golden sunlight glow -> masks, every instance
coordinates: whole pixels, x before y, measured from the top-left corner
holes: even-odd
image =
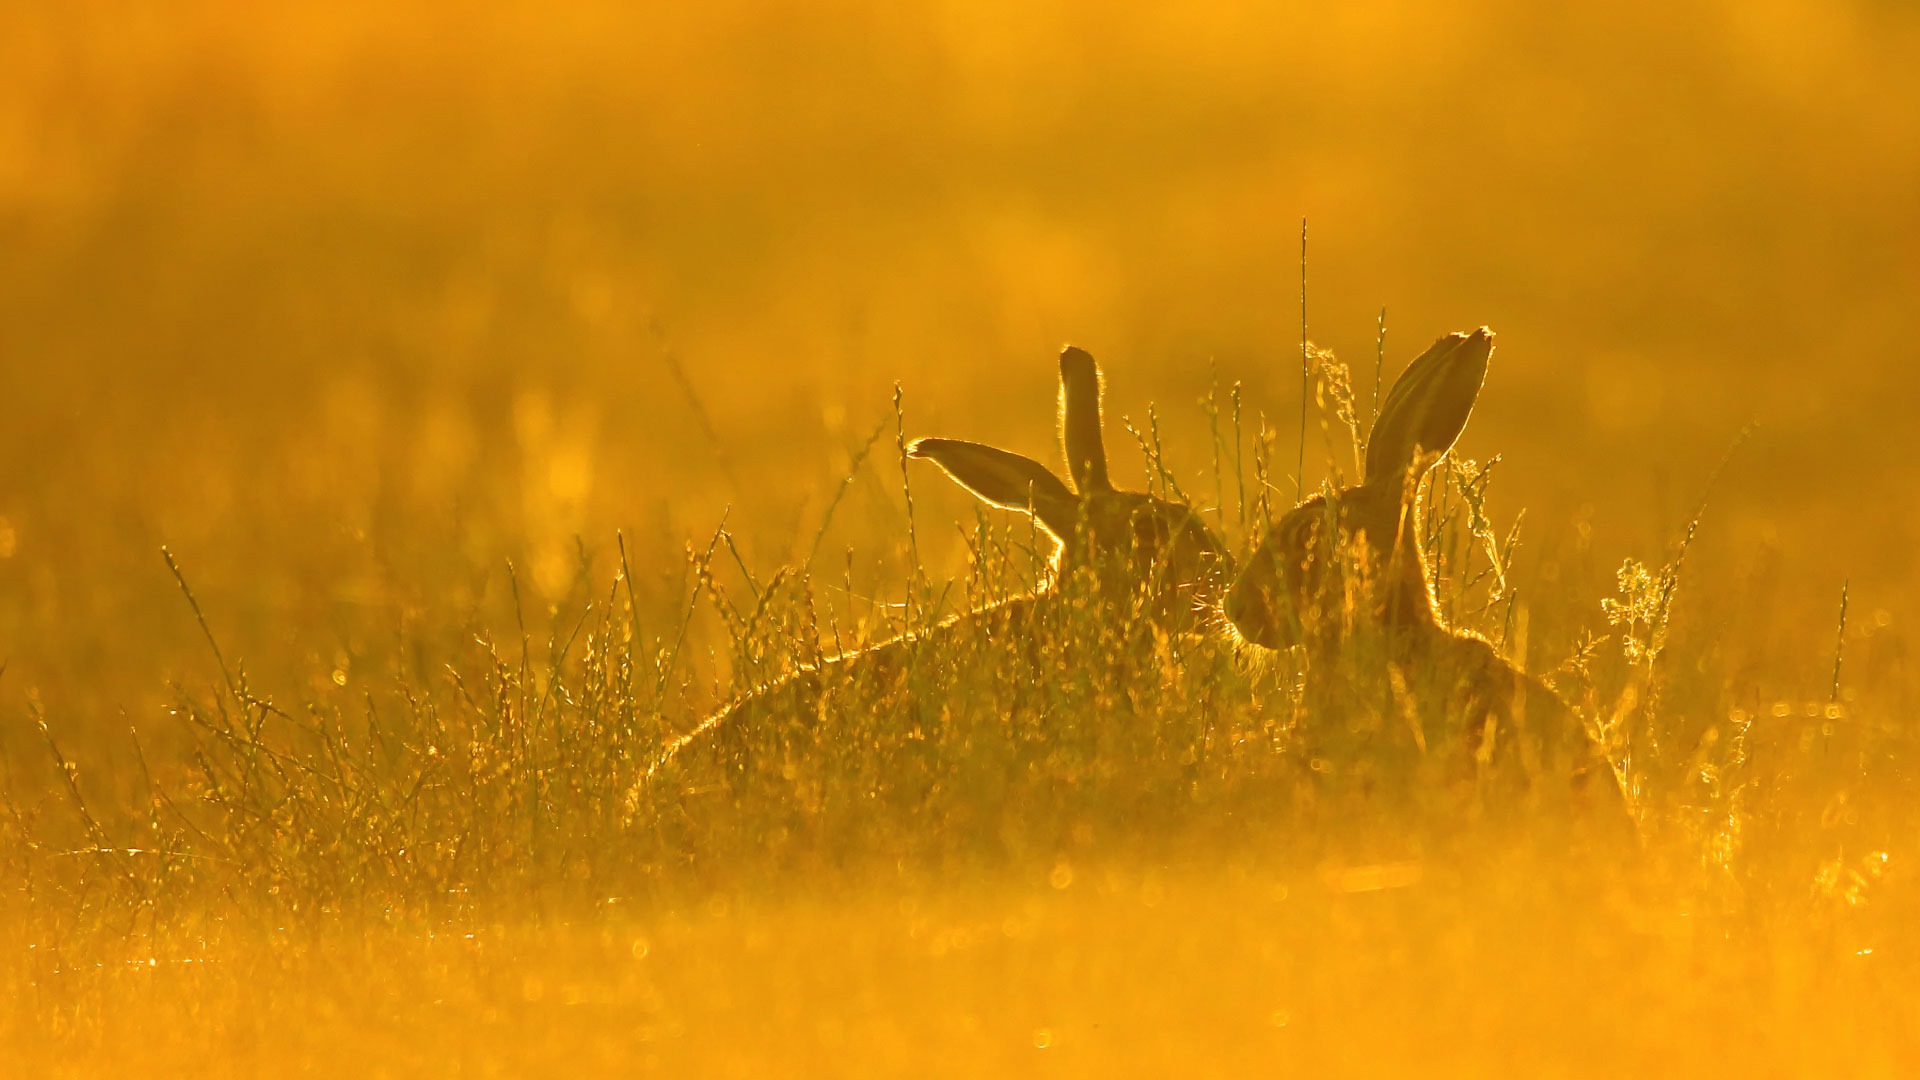
[[[1488,1075],[1903,1075],[1919,1051],[1909,1003],[1920,976],[1913,613],[1920,591],[1913,314],[1920,287],[1920,11],[1880,0],[1673,0],[1564,7],[1521,0],[1291,2],[440,3],[0,3],[0,1075]]]

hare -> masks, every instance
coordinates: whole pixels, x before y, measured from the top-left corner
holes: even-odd
[[[1410,365],[1389,391],[1368,441],[1363,479],[1359,485],[1307,499],[1272,526],[1227,591],[1222,611],[1240,639],[1268,649],[1303,647],[1310,717],[1325,716],[1386,734],[1410,726],[1415,756],[1447,762],[1442,772],[1492,777],[1550,801],[1569,791],[1575,803],[1611,816],[1626,809],[1613,770],[1582,723],[1545,685],[1504,660],[1486,640],[1442,625],[1416,532],[1413,500],[1419,482],[1460,436],[1482,386],[1493,347],[1493,333],[1486,328],[1442,337]],[[1442,730],[1453,729],[1452,745],[1428,746],[1427,729],[1437,716]],[[1534,781],[1553,774],[1569,779],[1570,787]]]
[[[986,445],[942,438],[920,438],[909,447],[909,457],[934,462],[960,485],[991,505],[1028,514],[1053,546],[1051,572],[1038,590],[946,619],[936,626],[801,668],[771,685],[749,692],[668,745],[642,778],[641,787],[656,787],[669,772],[682,794],[733,788],[752,772],[772,772],[774,782],[797,786],[796,773],[816,773],[828,767],[822,760],[845,750],[834,735],[817,730],[832,711],[905,711],[919,685],[939,686],[939,678],[914,679],[916,666],[952,662],[955,656],[983,657],[998,667],[999,682],[1020,679],[1019,664],[1040,658],[1040,641],[1074,605],[1086,605],[1092,622],[1130,634],[1144,627],[1171,633],[1201,627],[1217,609],[1217,589],[1230,571],[1226,549],[1192,507],[1116,487],[1109,478],[1102,433],[1100,373],[1091,354],[1070,346],[1059,357],[1059,434],[1072,485],[1033,459]],[[893,738],[884,725],[866,725],[864,738]]]

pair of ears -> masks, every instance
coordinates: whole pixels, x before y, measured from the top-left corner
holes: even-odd
[[[1069,345],[1060,355],[1059,432],[1073,487],[1042,464],[1024,456],[978,443],[938,438],[919,439],[909,450],[910,456],[932,460],[958,483],[989,504],[1032,514],[1057,540],[1072,535],[1085,500],[1116,491],[1108,476],[1101,411],[1102,386],[1097,363],[1086,351]],[[1464,429],[1484,381],[1493,345],[1493,332],[1483,327],[1442,337],[1409,365],[1388,393],[1369,438],[1363,486],[1399,489],[1450,450]]]
[[[1058,541],[1073,535],[1086,500],[1116,491],[1108,475],[1101,411],[1102,384],[1097,364],[1088,352],[1070,345],[1060,354],[1059,433],[1073,487],[1041,463],[1021,455],[974,442],[934,438],[919,439],[909,448],[908,455],[933,461],[959,484],[989,504],[1030,514]]]

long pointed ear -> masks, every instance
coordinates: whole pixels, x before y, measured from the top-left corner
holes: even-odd
[[[1108,476],[1102,431],[1101,402],[1102,387],[1097,364],[1089,353],[1069,345],[1060,355],[1060,435],[1071,478],[1082,495],[1114,490]]]
[[[1493,344],[1493,333],[1484,327],[1469,333],[1455,333],[1440,339],[1408,367],[1387,395],[1367,445],[1366,485],[1400,485],[1414,468],[1423,469],[1452,447],[1464,428],[1484,380]]]
[[[909,456],[934,461],[955,481],[985,501],[1004,508],[1031,513],[1058,540],[1072,535],[1078,516],[1078,499],[1051,470],[1026,457],[973,442],[925,437],[909,447]]]

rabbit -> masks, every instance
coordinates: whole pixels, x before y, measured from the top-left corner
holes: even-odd
[[[1544,684],[1501,657],[1487,640],[1442,624],[1417,536],[1414,497],[1420,480],[1452,447],[1464,428],[1486,377],[1494,335],[1485,327],[1441,338],[1408,367],[1388,392],[1369,439],[1361,484],[1305,499],[1270,528],[1226,591],[1222,611],[1238,638],[1266,650],[1303,647],[1309,720],[1327,717],[1387,731],[1403,718],[1412,730],[1415,756],[1441,760],[1455,780],[1475,775],[1527,793],[1535,802],[1570,797],[1571,805],[1610,817],[1627,811],[1618,777],[1581,720]],[[1425,736],[1434,718],[1457,728],[1458,740],[1434,756]],[[1556,775],[1566,777],[1566,787],[1535,781]]]
[[[951,617],[938,625],[800,668],[771,685],[750,691],[668,744],[642,777],[640,788],[658,787],[670,773],[682,794],[735,789],[754,770],[772,770],[791,787],[796,773],[827,768],[793,749],[792,739],[827,756],[839,749],[827,735],[806,733],[827,718],[829,693],[852,693],[884,710],[912,698],[916,658],[950,657],[986,647],[1044,652],[1037,643],[1070,604],[1086,603],[1103,632],[1134,633],[1144,627],[1170,633],[1201,629],[1218,614],[1217,591],[1231,571],[1228,550],[1190,505],[1116,488],[1109,477],[1102,432],[1100,372],[1091,354],[1070,345],[1060,354],[1058,427],[1071,484],[1028,457],[977,443],[925,437],[910,444],[908,457],[931,462],[967,490],[991,505],[1028,514],[1054,547],[1050,573],[1035,591]],[[784,752],[765,753],[784,739],[790,741]]]

